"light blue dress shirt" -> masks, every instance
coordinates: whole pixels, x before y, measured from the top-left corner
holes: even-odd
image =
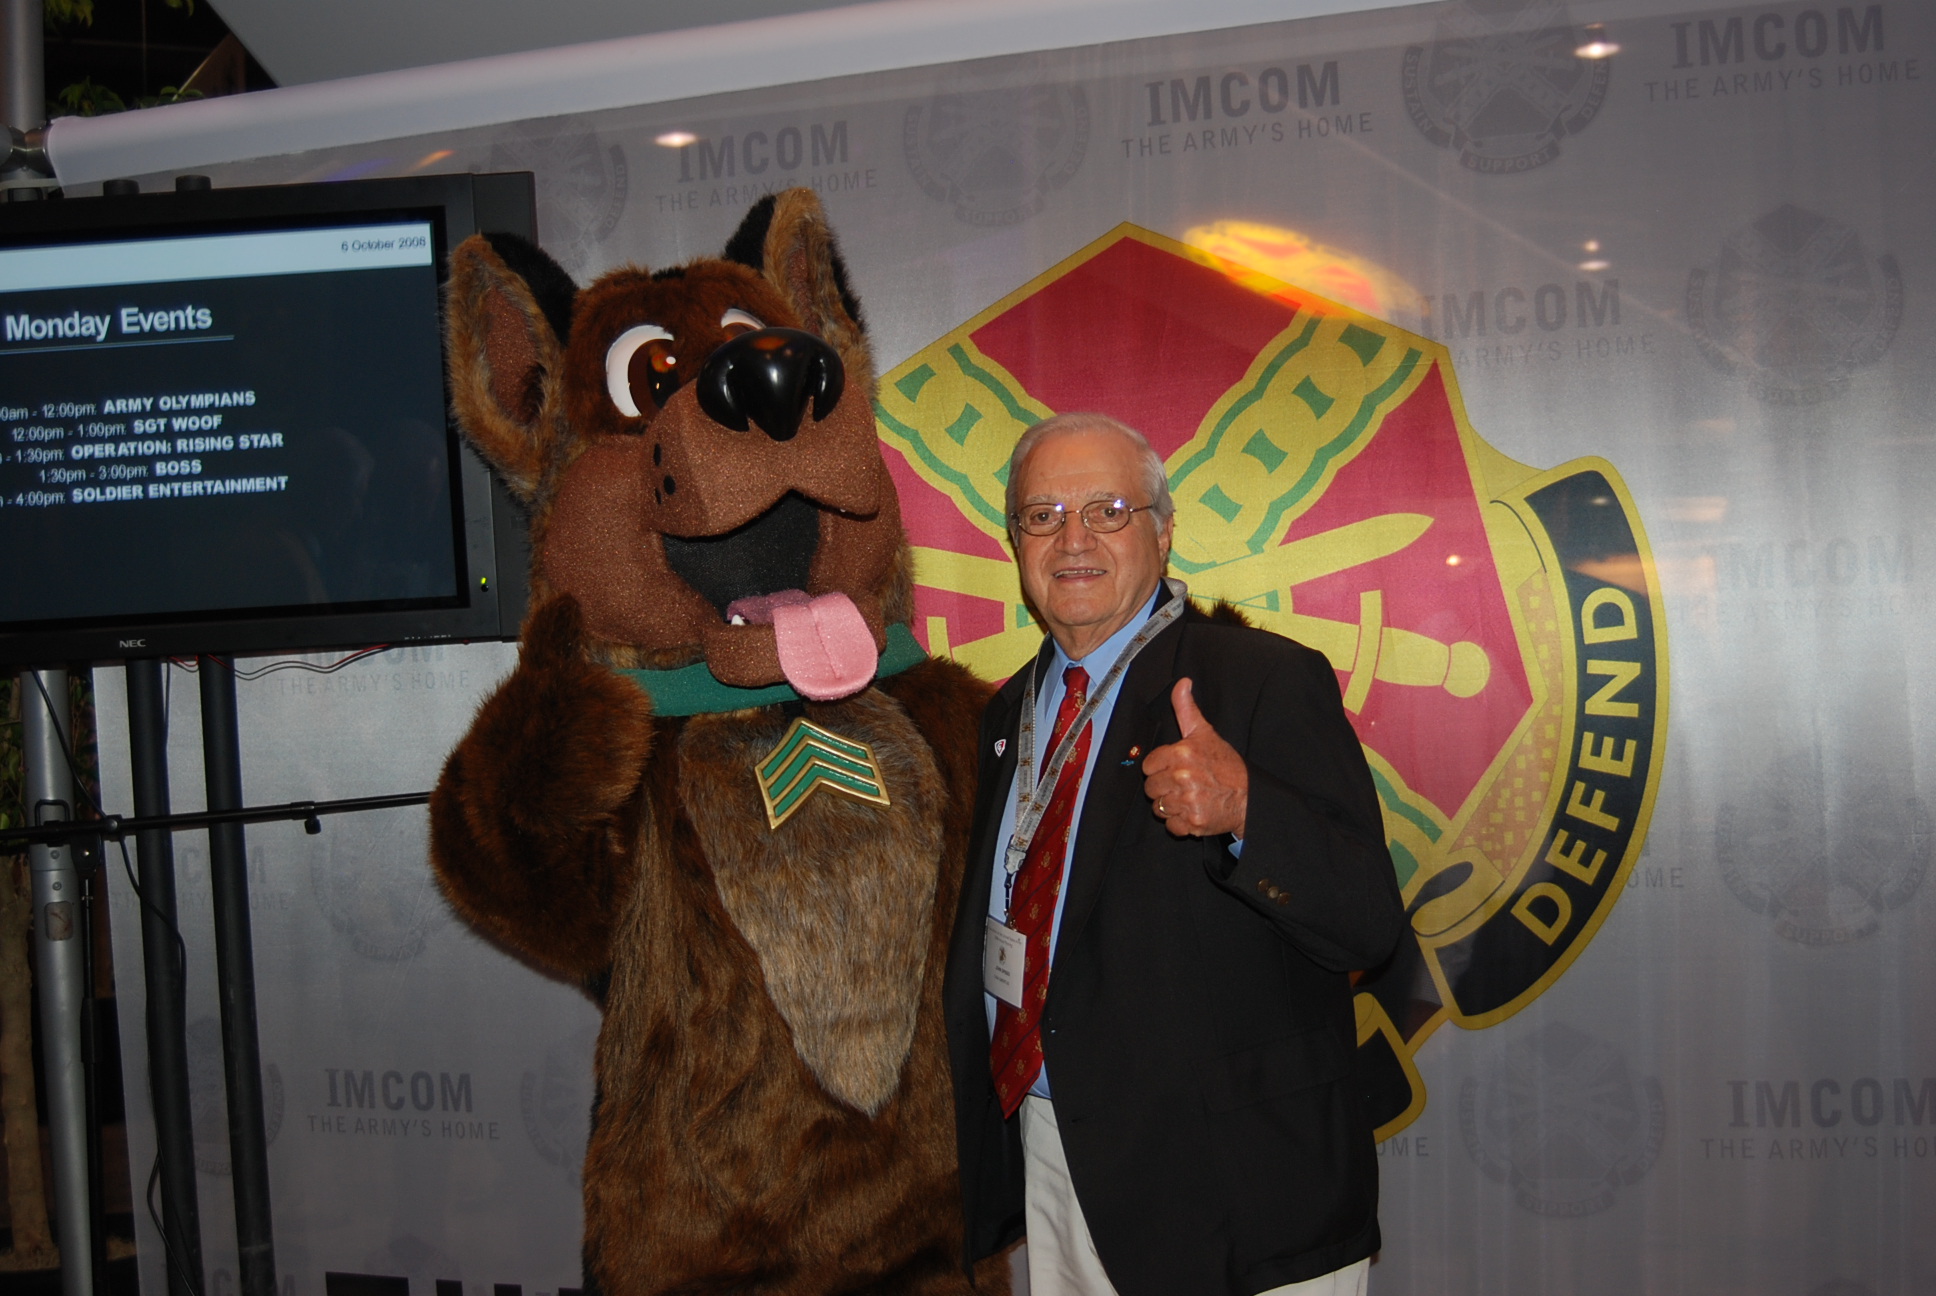
[[[1052,660],[1037,696],[1037,771],[1052,753],[1045,749],[1066,690],[1063,674],[1070,665],[1080,665],[1088,672],[1092,692],[1099,690],[1107,674],[1131,640],[1153,614],[1164,591],[1160,585],[1146,606],[1084,659],[1071,659],[1058,644],[1053,645]],[[988,912],[997,921],[1007,921],[1006,845],[1014,834],[1017,815],[1017,790],[1012,776],[1003,817],[996,840]],[[1078,790],[1073,823],[1079,826],[1090,779],[1120,691],[1121,677],[1109,689],[1101,692],[1091,722],[1091,742]],[[1073,848],[1075,833],[1072,829],[1061,865],[1063,875],[1052,918],[1050,938],[1050,963],[1052,969],[1067,893],[1068,848]],[[1036,1096],[1050,1098],[1046,1064],[1029,1091]],[[992,994],[984,994],[991,1039],[998,1002]]]

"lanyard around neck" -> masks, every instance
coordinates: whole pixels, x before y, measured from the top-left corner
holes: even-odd
[[[1005,869],[1010,880],[1019,872],[1036,831],[1047,810],[1057,781],[1076,747],[1078,737],[1092,719],[1102,699],[1110,694],[1129,666],[1150,641],[1181,616],[1187,604],[1187,586],[1179,579],[1165,578],[1172,597],[1153,614],[1122,651],[1101,682],[1093,687],[1039,776],[1035,774],[1035,734],[1037,707],[1034,665],[1029,667],[1024,690],[1016,777],[1020,792],[1014,831],[1005,851]]]

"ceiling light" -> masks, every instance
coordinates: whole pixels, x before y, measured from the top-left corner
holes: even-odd
[[[1576,58],[1592,60],[1606,58],[1618,53],[1621,48],[1618,44],[1607,39],[1604,24],[1588,24],[1583,31],[1587,39],[1574,50]]]
[[[681,148],[696,142],[698,137],[691,132],[680,130],[674,130],[655,136],[655,143],[662,146],[672,148]]]

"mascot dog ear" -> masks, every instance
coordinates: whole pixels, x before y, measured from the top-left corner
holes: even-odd
[[[455,410],[472,443],[499,472],[510,491],[528,507],[535,501],[546,466],[562,438],[558,392],[576,287],[562,269],[537,247],[514,235],[492,234],[468,239],[453,252],[449,288],[450,365]]]
[[[794,189],[759,200],[721,254],[724,260],[737,262],[761,273],[799,316],[803,328],[824,338],[836,348],[849,373],[872,374],[872,364],[859,303],[849,287],[846,271],[819,203],[807,191]]]

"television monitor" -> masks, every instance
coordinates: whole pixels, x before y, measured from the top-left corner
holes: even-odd
[[[0,665],[14,667],[203,653],[249,653],[514,637],[523,609],[526,550],[521,514],[454,429],[444,375],[441,294],[450,248],[475,231],[537,235],[530,173],[418,177],[49,200],[0,206],[0,554]]]

